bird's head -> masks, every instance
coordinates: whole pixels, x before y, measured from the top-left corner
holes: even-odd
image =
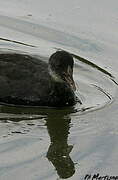
[[[51,57],[49,59],[49,70],[50,74],[54,81],[55,80],[57,82],[62,82],[62,83],[64,82],[68,84],[73,91],[77,90],[76,89],[75,83],[73,79],[73,67],[74,63],[72,55],[65,51],[58,51],[51,55]]]

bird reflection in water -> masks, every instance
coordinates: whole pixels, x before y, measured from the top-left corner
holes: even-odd
[[[51,161],[55,168],[60,178],[68,178],[72,176],[75,172],[75,169],[74,164],[69,154],[70,154],[71,151],[73,147],[72,145],[68,145],[68,137],[70,126],[71,119],[70,118],[66,113],[63,113],[58,111],[58,114],[56,111],[55,115],[53,112],[52,115],[49,115],[46,123],[48,131],[48,132],[50,136],[51,143],[48,150],[47,155],[48,160]]]
[[[68,178],[72,176],[75,172],[75,170],[74,163],[69,155],[73,148],[73,146],[72,145],[68,145],[68,138],[71,120],[69,113],[73,112],[73,108],[61,109],[46,109],[34,108],[14,107],[1,106],[0,109],[0,113],[9,113],[16,114],[16,117],[12,118],[9,117],[9,120],[16,122],[24,120],[28,120],[28,118],[27,114],[35,114],[45,116],[47,129],[49,134],[51,143],[48,149],[47,156],[48,160],[51,161],[57,172],[60,178]],[[20,117],[19,118],[19,114],[26,114],[26,118]],[[38,116],[35,120],[39,120]],[[3,117],[2,121],[4,119]],[[18,118],[17,116],[18,113]]]

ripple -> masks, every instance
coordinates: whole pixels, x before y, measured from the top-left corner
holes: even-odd
[[[75,107],[78,112],[83,113],[93,110],[96,110],[106,106],[106,105],[111,104],[114,100],[117,87],[116,86],[117,83],[113,75],[104,69],[95,64],[88,60],[77,55],[73,54],[73,55],[75,58],[75,65],[74,78],[76,82],[77,89],[76,94],[81,100],[82,101],[82,105],[77,104],[76,107]]]

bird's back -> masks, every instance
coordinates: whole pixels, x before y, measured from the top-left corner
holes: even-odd
[[[36,101],[40,101],[43,96],[48,96],[49,91],[50,87],[50,77],[48,71],[48,64],[40,60],[35,58],[28,55],[20,54],[0,54],[0,101],[3,101],[7,103],[13,103],[13,105],[15,100],[15,104],[24,104],[29,101],[36,102]]]

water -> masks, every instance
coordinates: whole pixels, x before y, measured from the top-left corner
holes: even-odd
[[[87,38],[87,35],[91,36],[88,30],[83,38],[82,23],[80,22],[81,26],[79,35],[67,31],[66,25],[60,26],[57,22],[57,28],[51,28],[52,24],[47,19],[47,27],[45,23],[40,23],[34,19],[30,19],[31,15],[26,17],[15,17],[5,16],[3,12],[0,15],[0,53],[11,52],[26,53],[36,57],[45,61],[48,61],[49,56],[58,49],[66,50],[73,54],[75,63],[74,70],[74,81],[75,79],[77,89],[76,94],[82,101],[82,106],[78,102],[74,107],[64,108],[43,108],[39,107],[35,108],[29,107],[16,107],[0,106],[0,179],[6,180],[10,179],[47,180],[66,179],[66,178],[74,180],[80,179],[84,179],[85,175],[99,173],[102,175],[117,175],[118,165],[118,144],[117,140],[118,132],[118,125],[117,120],[118,116],[117,109],[118,105],[117,70],[117,63],[115,60],[117,56],[115,44],[110,44],[111,40],[104,34],[98,41],[97,36],[98,31],[96,29],[96,37],[92,38]],[[106,61],[109,55],[113,59]],[[65,27],[65,32],[60,29]],[[112,42],[117,41],[113,37]]]

